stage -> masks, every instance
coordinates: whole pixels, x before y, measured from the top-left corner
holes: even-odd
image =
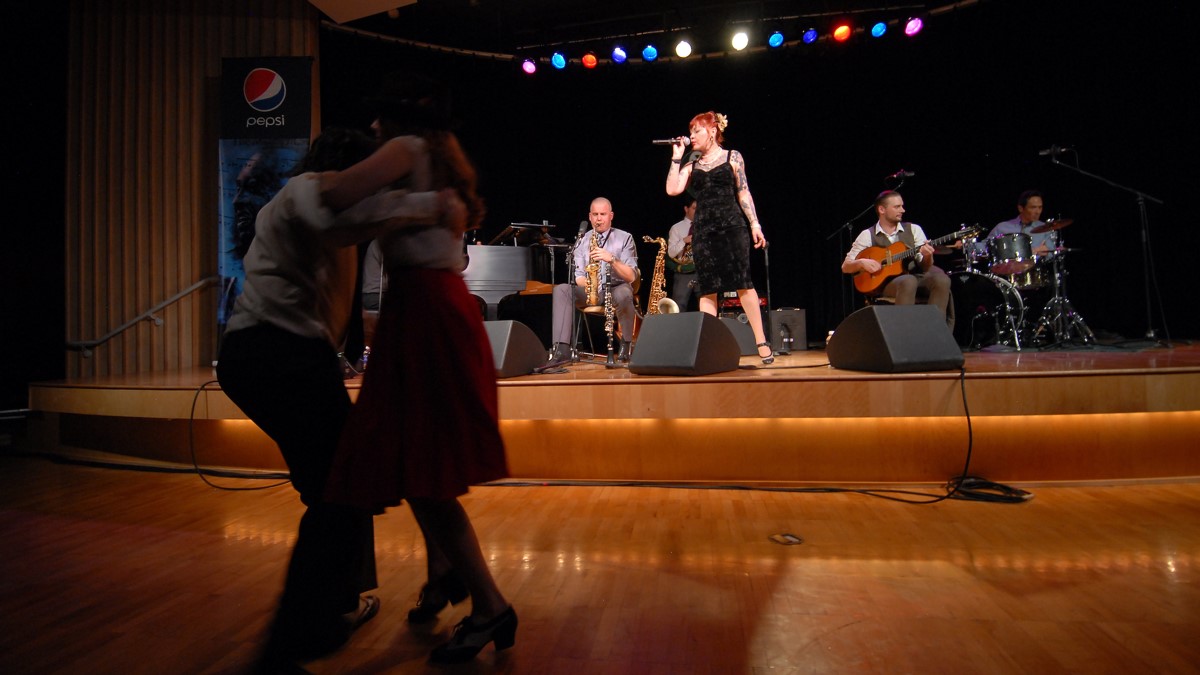
[[[1079,481],[1119,482],[1200,476],[1200,347],[1154,345],[1087,347],[1072,350],[965,353],[964,370],[888,374],[832,369],[822,349],[792,352],[763,367],[755,357],[742,357],[739,370],[696,377],[645,376],[591,362],[574,364],[561,373],[517,376],[499,381],[500,410],[512,477],[537,481],[626,481],[772,485],[938,483],[961,473],[970,452],[970,473],[1003,482],[1048,483]],[[211,369],[31,384],[27,443],[34,452],[102,458],[106,461],[269,471],[285,469],[274,446],[221,392]],[[359,389],[358,378],[346,381],[352,397]]]

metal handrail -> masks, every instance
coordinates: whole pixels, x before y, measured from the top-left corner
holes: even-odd
[[[65,345],[67,350],[82,352],[84,357],[92,356],[93,348],[105,343],[141,321],[151,321],[157,326],[162,326],[163,320],[154,314],[186,296],[209,285],[219,283],[220,277],[215,275],[203,279],[165,300],[113,330],[98,339],[82,341],[67,341]]]

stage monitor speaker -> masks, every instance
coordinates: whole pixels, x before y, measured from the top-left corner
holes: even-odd
[[[827,345],[827,354],[831,366],[841,369],[891,373],[959,369],[964,363],[962,352],[946,323],[945,314],[934,305],[916,305],[894,306],[874,305],[854,312],[837,327]]]
[[[733,317],[720,316],[720,321],[730,332],[734,337],[737,343],[741,356],[748,356],[757,355],[757,347],[754,339],[753,332],[744,313],[740,313]]]
[[[529,327],[517,321],[484,321],[491,348],[498,378],[506,378],[528,374],[548,360],[547,351]]]
[[[642,375],[674,375],[695,376],[737,370],[741,353],[736,339],[718,318],[701,312],[685,312],[673,314],[647,315],[643,321],[629,364],[630,372]]]
[[[793,351],[808,350],[807,338],[806,313],[805,309],[791,308],[779,308],[768,313],[767,332],[773,351],[778,354],[787,354]]]

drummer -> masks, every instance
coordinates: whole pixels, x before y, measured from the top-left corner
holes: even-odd
[[[1042,257],[1056,250],[1057,243],[1057,233],[1054,229],[1041,233],[1034,233],[1030,231],[1045,225],[1040,219],[1043,209],[1043,196],[1038,190],[1027,190],[1018,196],[1018,217],[998,223],[987,235],[987,239],[1013,234],[1025,234],[1030,236],[1032,252],[1035,256]],[[985,247],[987,242],[981,242]]]

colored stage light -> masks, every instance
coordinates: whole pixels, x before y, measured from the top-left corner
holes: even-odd
[[[848,40],[851,35],[852,30],[849,24],[838,24],[833,31],[833,37],[835,41],[842,42]]]
[[[778,31],[774,31],[770,36],[768,40],[768,45],[773,48],[777,48],[781,46],[784,41],[784,37],[782,33]]]
[[[735,51],[739,51],[744,50],[748,45],[749,41],[749,37],[745,31],[739,31],[734,34],[731,40],[731,45]]]
[[[913,36],[919,33],[923,28],[923,20],[920,18],[910,18],[906,24],[904,33],[908,36]]]
[[[687,58],[692,52],[692,47],[687,40],[681,40],[676,44],[675,51],[676,55],[681,58]]]
[[[616,46],[612,51],[612,58],[613,62],[618,64],[626,62],[627,58],[626,51],[620,46]]]
[[[871,35],[876,38],[882,37],[886,33],[887,29],[887,24],[884,22],[878,22],[872,26],[871,31]]]
[[[803,33],[802,39],[805,44],[811,44],[818,39],[818,33],[816,29],[809,29]]]
[[[537,68],[536,63],[531,59],[525,59],[522,64],[522,70],[527,74],[531,75],[535,73]]]
[[[591,52],[587,52],[582,58],[582,63],[585,68],[590,69],[595,68],[598,62],[596,55]]]
[[[647,45],[642,51],[642,57],[644,61],[651,62],[657,59],[658,55],[658,50],[652,45]]]
[[[561,70],[565,68],[567,64],[567,59],[561,52],[555,52],[551,58],[551,63],[554,68]]]

